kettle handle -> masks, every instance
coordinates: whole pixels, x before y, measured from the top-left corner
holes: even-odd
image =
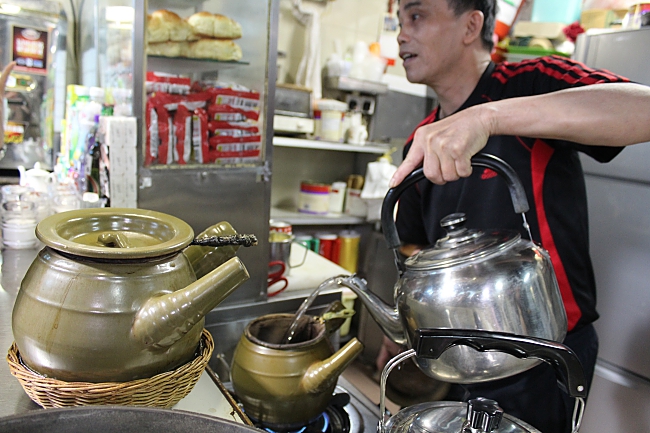
[[[491,154],[480,153],[473,156],[471,160],[471,166],[490,168],[502,176],[506,181],[509,189],[515,212],[518,213],[524,213],[528,211],[529,207],[525,191],[518,176],[512,167],[501,159]],[[389,248],[395,250],[400,246],[400,241],[393,216],[393,212],[399,198],[406,189],[415,183],[425,178],[423,169],[419,168],[406,177],[399,185],[389,190],[384,199],[381,212],[381,221],[384,234],[388,244]]]
[[[565,345],[552,341],[534,337],[522,336],[509,333],[480,330],[454,329],[440,329],[428,328],[416,330],[413,345],[417,357],[437,359],[450,347],[461,345],[468,346],[480,352],[493,351],[504,352],[521,359],[530,358],[536,358],[548,363],[554,368],[559,384],[572,397],[586,397],[587,391],[583,368],[575,353]]]

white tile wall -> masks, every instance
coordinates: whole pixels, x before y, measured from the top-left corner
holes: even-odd
[[[336,40],[340,41],[343,50],[351,49],[356,41],[363,41],[369,44],[377,41],[384,14],[387,8],[388,0],[335,0],[327,3],[321,17],[321,61],[324,66],[327,59],[334,50]],[[294,17],[292,13],[292,0],[281,0],[278,41],[278,50],[287,54],[283,69],[284,73],[280,78],[280,82],[293,82],[303,53],[303,42],[306,36],[304,27]],[[396,67],[390,68],[389,73],[403,75],[400,60]],[[307,4],[310,0],[302,0]]]

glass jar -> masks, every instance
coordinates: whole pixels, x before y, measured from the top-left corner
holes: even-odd
[[[37,223],[35,205],[33,202],[25,201],[15,201],[13,200],[2,203],[2,242],[4,247],[12,249],[25,249],[34,248],[38,245],[38,240],[35,234],[35,230]]]
[[[20,195],[26,192],[34,191],[31,187],[15,184],[9,184],[1,187],[0,191],[2,195],[2,203],[10,201],[16,201],[20,200]]]
[[[37,191],[29,191],[21,194],[20,197],[20,201],[29,202],[35,203],[34,204],[36,219],[37,224],[45,218],[51,214],[51,200],[49,194]]]

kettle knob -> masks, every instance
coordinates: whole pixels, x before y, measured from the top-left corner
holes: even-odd
[[[440,226],[444,229],[450,234],[460,231],[465,231],[464,224],[466,220],[466,216],[465,213],[453,213],[443,218],[440,222]]]
[[[480,397],[468,400],[467,420],[469,427],[480,432],[492,432],[498,428],[503,416],[503,410],[496,401]]]

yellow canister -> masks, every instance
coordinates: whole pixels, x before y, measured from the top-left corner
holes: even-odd
[[[360,235],[357,231],[350,230],[340,232],[337,241],[339,244],[339,265],[352,273],[357,272],[358,262]]]

